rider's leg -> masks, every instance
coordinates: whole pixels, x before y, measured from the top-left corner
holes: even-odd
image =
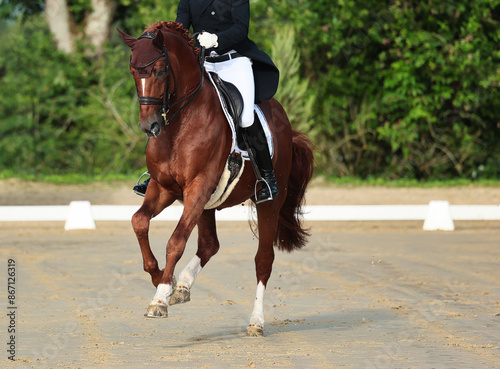
[[[139,184],[137,184],[133,187],[133,191],[138,195],[144,197],[150,180],[150,178],[147,179],[147,180]]]
[[[137,184],[133,187],[133,191],[138,195],[144,197],[150,180],[150,178],[139,184]],[[145,174],[149,174],[148,172],[144,172],[139,179],[139,182]],[[148,142],[149,144],[149,138],[146,144],[145,152],[146,152],[147,146]]]
[[[238,88],[243,98],[243,110],[240,123],[249,145],[255,158],[260,173],[262,177],[267,183],[269,187],[264,184],[257,194],[256,202],[259,203],[271,200],[278,195],[278,189],[266,137],[258,118],[254,119],[254,111],[255,89],[251,59],[245,57],[241,57],[224,62],[218,63],[214,63],[209,67],[214,69],[222,79],[232,83]]]
[[[241,94],[243,99],[243,110],[241,116],[241,127],[245,128],[251,126],[254,120],[255,85],[251,59],[244,57],[240,57],[228,61],[216,63],[211,63],[215,71],[220,77],[220,78],[233,84],[237,87]]]
[[[265,134],[257,116],[256,116],[253,124],[247,128],[243,128],[243,132],[250,147],[248,149],[252,150],[259,170],[262,177],[268,185],[263,184],[261,188],[257,193],[255,201],[256,203],[260,203],[274,199],[278,194],[278,189],[271,158]]]

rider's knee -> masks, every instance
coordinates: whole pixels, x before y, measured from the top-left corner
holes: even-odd
[[[241,123],[240,123],[242,128],[247,128],[254,124],[254,115],[253,113],[251,114],[242,114],[241,119]]]

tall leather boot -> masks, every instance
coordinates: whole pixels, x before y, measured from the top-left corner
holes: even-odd
[[[247,149],[252,151],[255,161],[255,163],[262,178],[265,182],[256,193],[255,203],[257,204],[272,200],[278,195],[278,188],[275,176],[272,162],[266,138],[265,133],[257,116],[255,116],[254,122],[250,127],[242,129],[245,139],[249,147]],[[257,172],[256,175],[258,177]]]

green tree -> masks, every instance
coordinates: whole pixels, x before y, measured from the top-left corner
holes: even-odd
[[[306,131],[310,130],[312,123],[312,108],[314,101],[314,95],[308,94],[308,81],[300,78],[299,72],[301,64],[298,51],[295,46],[295,33],[292,25],[287,25],[278,31],[274,39],[271,49],[271,56],[274,62],[280,71],[280,82],[278,90],[275,97],[284,107],[290,121],[295,129]]]
[[[321,149],[320,164],[325,172],[336,175],[430,178],[440,178],[458,176],[473,177],[480,167],[484,175],[497,176],[499,171],[499,109],[496,103],[500,75],[498,46],[499,36],[500,4],[499,0],[459,1],[430,1],[426,2],[396,1],[387,2],[346,0],[332,1],[301,1],[259,0],[257,9],[262,17],[260,24],[277,28],[289,18],[296,31],[302,64],[301,77],[310,81],[310,89],[316,93],[314,128],[310,132]]]
[[[317,158],[320,170],[329,175],[366,177],[407,178],[498,178],[500,170],[500,110],[498,106],[500,53],[497,46],[500,40],[500,0],[414,2],[403,0],[380,2],[373,0],[257,0],[251,2],[252,11],[250,37],[272,56],[281,71],[281,82],[277,98],[283,103],[295,127],[307,131],[318,148]],[[73,51],[61,52],[53,47],[59,43],[52,36],[46,14],[48,1],[3,0],[0,15],[9,21],[0,21],[0,152],[0,170],[47,173],[80,172],[95,174],[134,171],[143,166],[143,137],[137,127],[137,105],[133,81],[128,72],[129,51],[113,29],[118,26],[133,35],[140,35],[147,26],[160,20],[174,20],[178,0],[100,0],[114,7],[113,16],[103,34],[109,34],[98,46],[92,43],[93,38],[85,29],[97,3],[93,0],[62,1],[67,5],[73,40]]]

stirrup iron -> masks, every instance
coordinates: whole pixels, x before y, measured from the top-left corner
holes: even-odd
[[[258,204],[273,200],[273,196],[271,188],[268,182],[261,176],[259,171],[259,177],[261,178],[257,178],[254,188],[254,194],[255,204],[258,205]],[[262,199],[258,200],[257,194],[258,190],[257,189],[258,185],[261,181],[262,182],[262,186],[267,186],[267,187],[269,191],[269,197]]]
[[[135,186],[134,187],[134,193],[142,197],[146,196],[143,193],[136,190],[135,191],[135,187],[141,184],[141,180],[145,175],[149,175],[151,174],[147,171],[145,171],[139,178],[137,181]]]

